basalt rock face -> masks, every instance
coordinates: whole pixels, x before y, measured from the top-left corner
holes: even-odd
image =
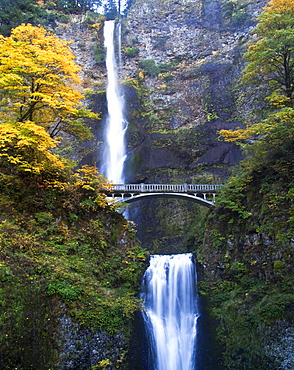
[[[126,113],[129,124],[127,134],[128,156],[126,167],[126,182],[169,183],[221,183],[227,179],[231,170],[242,158],[242,153],[236,145],[219,140],[218,130],[242,127],[248,107],[240,97],[244,92],[239,84],[242,71],[245,65],[243,55],[252,36],[250,33],[256,24],[256,18],[267,1],[247,1],[241,2],[221,1],[153,0],[147,1],[136,0],[123,21],[123,45],[122,50],[123,62],[119,77],[125,87]],[[129,216],[138,223],[138,234],[144,246],[156,253],[171,253],[189,250],[189,236],[187,232],[195,218],[204,216],[205,210],[195,211],[198,206],[189,207],[185,201],[154,201],[133,203],[129,209]]]
[[[68,317],[64,316],[60,318],[60,333],[62,334],[63,346],[62,350],[60,352],[60,363],[53,369],[58,370],[70,370],[75,369],[86,370],[97,367],[102,358],[107,358],[108,365],[110,365],[120,361],[127,349],[127,344],[126,339],[121,333],[111,336],[106,332],[102,330],[94,330],[91,328],[84,328],[72,322],[72,320]],[[111,366],[108,366],[109,369],[115,367]]]
[[[252,37],[251,33],[256,23],[256,19],[267,0],[246,0],[238,2],[226,0],[205,1],[171,0],[137,0],[129,10],[127,15],[122,21],[122,63],[119,69],[119,76],[125,98],[125,111],[128,123],[126,138],[127,147],[126,182],[191,183],[223,182],[229,175],[231,168],[241,160],[243,154],[236,145],[219,140],[218,130],[242,127],[245,116],[250,109],[249,103],[242,101],[243,89],[239,84],[241,74],[245,64],[243,56]],[[89,24],[87,16],[74,16],[66,27],[60,27],[57,33],[64,38],[74,40],[72,47],[83,70],[84,87],[91,87],[95,92],[90,99],[93,110],[100,113],[102,120],[90,123],[96,139],[86,144],[83,150],[92,152],[83,159],[83,163],[101,166],[104,139],[103,135],[106,110],[105,92],[107,80],[106,71],[101,54],[103,47],[103,27],[97,29]],[[172,232],[166,239],[166,245],[171,242],[173,250],[183,251],[182,234],[171,237]],[[130,214],[146,214],[144,205],[134,203],[130,208]],[[172,230],[178,230],[178,226],[183,220],[174,216],[168,224]],[[159,237],[155,227],[160,223],[153,216],[154,228],[150,225],[152,237]],[[163,212],[157,210],[157,200],[152,207],[156,215]],[[186,214],[181,206],[177,205],[178,215]],[[170,215],[170,207],[174,207],[177,202],[173,201],[166,211]],[[162,230],[167,229],[167,225],[162,225]],[[142,220],[141,225],[146,223]]]
[[[127,15],[122,21],[122,62],[119,69],[119,77],[125,99],[125,110],[128,126],[126,135],[127,157],[125,170],[126,182],[167,183],[222,183],[229,175],[231,168],[241,160],[242,154],[237,145],[219,140],[218,130],[242,127],[244,117],[250,109],[249,103],[242,101],[243,89],[239,84],[241,74],[245,64],[243,55],[252,36],[250,33],[256,24],[256,19],[267,0],[245,0],[241,2],[226,0],[205,1],[171,0],[137,0],[129,10]],[[103,149],[105,118],[107,111],[105,93],[107,79],[105,66],[101,54],[103,47],[103,26],[97,29],[90,24],[87,16],[72,16],[71,22],[65,27],[59,29],[58,33],[64,38],[74,40],[72,47],[82,68],[84,87],[91,87],[95,92],[91,99],[91,105],[94,111],[101,113],[102,120],[90,123],[96,140],[85,144],[82,151],[90,152],[81,163],[101,166],[103,159]],[[165,202],[166,214],[173,214],[168,223],[161,225],[162,232],[158,231],[159,219],[153,216],[149,226],[150,232],[146,233],[145,227],[138,234],[151,236],[149,243],[142,242],[148,247],[160,236],[160,240],[166,240],[165,246],[177,252],[185,249],[184,243],[185,227],[179,234],[175,235],[183,221],[182,216],[189,224],[192,214],[184,217],[186,205],[180,206],[180,202]],[[161,214],[164,220],[161,202],[155,200],[144,207],[142,202],[130,205],[130,217],[139,223],[136,214],[147,214],[146,208],[152,207],[152,214]],[[147,223],[140,217],[139,230]],[[177,210],[178,218],[171,210],[174,206]],[[168,229],[172,231],[168,234],[163,231]]]
[[[256,23],[256,18],[266,1],[246,1],[239,4],[228,1],[145,1],[137,0],[129,12],[123,26],[123,42],[124,62],[121,74],[122,80],[135,79],[145,90],[145,97],[140,99],[143,106],[144,119],[128,109],[130,126],[128,135],[131,139],[134,129],[141,140],[130,140],[128,144],[133,171],[129,175],[129,181],[140,181],[147,178],[149,182],[159,180],[158,172],[166,173],[166,168],[181,168],[185,174],[173,175],[171,180],[194,182],[198,174],[209,174],[221,181],[228,176],[228,169],[241,159],[240,151],[232,144],[225,144],[217,139],[217,130],[232,128],[242,125],[242,112],[238,111],[238,99],[241,93],[237,86],[244,63],[242,57],[251,31]],[[129,88],[126,92],[127,107],[131,108],[132,93]]]
[[[128,125],[127,135],[128,157],[126,167],[127,182],[156,181],[191,182],[199,181],[199,177],[214,181],[222,181],[228,177],[229,169],[241,159],[241,153],[234,144],[226,144],[217,139],[219,130],[237,127],[242,127],[242,121],[248,108],[248,104],[240,99],[243,93],[238,84],[244,64],[242,56],[251,37],[250,33],[256,23],[256,19],[267,0],[248,0],[237,2],[226,0],[206,1],[136,0],[122,22],[122,63],[119,69],[120,82],[124,87]],[[106,115],[105,94],[107,79],[103,56],[103,26],[97,29],[90,24],[89,16],[76,16],[72,15],[68,25],[59,27],[57,34],[66,39],[73,40],[72,48],[82,69],[84,87],[91,87],[95,92],[91,100],[92,108],[101,114],[102,119]],[[85,147],[92,152],[83,162],[101,165],[103,143],[98,152],[94,149],[103,139],[103,121],[91,123],[96,139]]]

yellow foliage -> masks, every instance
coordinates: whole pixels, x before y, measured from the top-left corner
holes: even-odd
[[[0,163],[3,167],[7,164],[15,166],[19,171],[31,172],[35,174],[39,174],[43,172],[60,171],[65,167],[65,161],[61,159],[58,155],[52,154],[50,150],[56,146],[58,142],[52,139],[43,127],[38,126],[34,122],[26,121],[27,122],[7,123],[2,123],[0,126]]]
[[[81,168],[77,170],[75,174],[74,173],[75,184],[80,186],[86,189],[87,188],[91,188],[91,190],[96,189],[108,189],[110,186],[105,176],[101,175],[98,171],[96,167],[93,167],[86,165]]]
[[[264,122],[261,123],[258,123],[251,126],[246,129],[228,130],[221,130],[220,129],[219,134],[225,138],[225,141],[230,142],[240,141],[245,140],[256,137],[261,134],[265,134],[263,133],[268,132],[271,130],[272,126],[267,124]]]
[[[266,98],[270,103],[273,106],[278,108],[282,108],[286,106],[291,104],[291,100],[290,98],[285,96],[281,91],[282,90],[275,90],[270,96]]]
[[[268,4],[264,9],[267,13],[272,14],[279,13],[285,11],[294,11],[294,4],[293,0],[270,0]]]
[[[104,21],[105,23],[106,17],[104,15],[100,14],[98,14],[97,17],[97,22],[89,26],[95,29],[97,31],[99,31],[104,25]]]
[[[144,74],[143,70],[140,69],[138,73],[138,75],[139,79],[144,80],[145,77]]]
[[[293,64],[294,32],[293,28],[294,8],[294,0],[270,0],[259,17],[259,22],[254,31],[257,35],[258,39],[255,44],[250,45],[248,51],[245,56],[248,62],[243,75],[242,80],[249,83],[267,88],[267,95],[265,98],[275,110],[275,114],[269,114],[267,119],[263,122],[254,124],[244,130],[240,129],[235,131],[229,130],[223,130],[219,133],[228,141],[245,140],[250,138],[254,140],[264,138],[271,130],[276,128],[279,123],[289,121],[287,116],[292,115],[292,109],[294,105],[294,83]]]
[[[87,194],[88,198],[92,202],[83,202],[83,206],[94,211],[96,208],[96,206],[103,208],[109,205],[111,209],[114,209],[113,205],[108,204],[106,197],[106,191],[111,186],[105,176],[101,175],[98,171],[96,167],[86,165],[81,168],[77,170],[72,176],[72,181],[69,185],[70,187],[73,186],[76,190],[77,188]]]
[[[83,96],[77,89],[77,84],[81,83],[79,75],[80,69],[74,61],[75,57],[69,47],[69,42],[61,40],[41,27],[34,27],[29,24],[23,24],[12,30],[11,36],[6,38],[0,36],[0,88],[2,100],[0,102],[0,121],[12,120],[20,122],[32,121],[40,125],[55,136],[61,129],[71,133],[71,122],[83,117],[98,118],[95,114],[82,107]],[[90,138],[89,130],[85,127],[83,132],[79,132],[81,137]]]
[[[239,141],[243,141],[249,139],[256,139],[261,136],[264,138],[273,130],[279,126],[285,126],[293,123],[294,119],[294,109],[290,108],[282,108],[281,111],[273,113],[266,118],[263,122],[257,123],[245,129],[238,129],[234,131],[232,130],[220,130],[219,134],[225,138],[225,141],[232,142]]]

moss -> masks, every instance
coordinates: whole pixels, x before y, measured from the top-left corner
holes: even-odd
[[[3,176],[0,185],[2,193],[2,204],[9,202],[10,208],[1,207],[0,238],[0,324],[0,363],[4,361],[12,368],[31,368],[33,362],[44,368],[50,368],[56,363],[60,346],[58,331],[59,326],[58,317],[65,314],[81,325],[93,328],[103,328],[113,335],[118,331],[124,331],[127,335],[129,328],[128,323],[134,312],[141,305],[135,297],[144,265],[145,253],[135,239],[134,232],[125,219],[103,200],[104,194],[95,193],[95,180],[87,169],[83,176],[76,175],[61,186],[51,187],[42,183],[40,179],[16,177],[7,182],[7,176]],[[27,195],[24,201],[19,200],[23,192]]]
[[[105,61],[105,51],[102,45],[103,44],[97,43],[94,47],[94,56],[95,62],[99,65],[104,65]]]

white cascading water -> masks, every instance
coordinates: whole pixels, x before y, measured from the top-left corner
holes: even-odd
[[[115,56],[114,39],[115,21],[106,21],[104,28],[104,45],[106,49],[106,64],[108,81],[106,94],[107,100],[108,113],[106,127],[106,147],[104,151],[104,164],[102,171],[108,179],[110,181],[116,184],[124,183],[124,163],[126,156],[125,139],[124,139],[127,123],[123,114],[124,105],[123,98],[119,89]]]
[[[198,315],[195,288],[196,277],[195,268],[192,258],[192,254],[181,254],[179,255],[168,255],[164,256],[156,255],[151,256],[149,267],[144,274],[142,299],[144,303],[144,309],[143,314],[146,328],[149,333],[150,344],[153,355],[153,364],[151,365],[154,370],[195,370],[195,364],[196,326]],[[106,48],[106,62],[108,82],[107,89],[107,100],[108,114],[106,128],[106,147],[104,153],[104,164],[102,171],[110,181],[116,184],[124,183],[124,163],[126,156],[125,142],[124,138],[127,124],[123,114],[123,98],[119,89],[115,56],[114,41],[115,21],[106,21],[104,28],[104,44]]]
[[[153,356],[154,370],[194,370],[196,361],[195,357],[196,335],[196,325],[198,316],[198,312],[195,288],[196,278],[195,268],[191,254],[180,254],[178,255],[152,255],[150,258],[150,265],[146,271],[143,278],[143,291],[142,296],[144,308],[143,313],[146,328],[150,343]]]

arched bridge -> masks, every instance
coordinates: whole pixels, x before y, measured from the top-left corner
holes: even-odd
[[[149,197],[175,197],[193,201],[207,207],[214,207],[216,195],[222,186],[219,184],[145,184],[141,184],[116,184],[107,190],[107,195],[117,198],[116,202],[124,202],[129,203]]]

